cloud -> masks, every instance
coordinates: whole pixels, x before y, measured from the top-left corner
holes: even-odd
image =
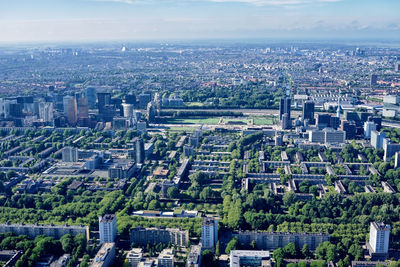
[[[170,3],[177,2],[206,2],[227,3],[241,3],[250,4],[258,6],[292,6],[305,4],[326,3],[339,2],[344,0],[92,0],[90,1],[103,2],[109,2],[129,4],[147,3],[168,2],[172,2]]]

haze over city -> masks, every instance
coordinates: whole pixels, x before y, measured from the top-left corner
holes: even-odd
[[[0,1],[0,42],[84,41],[99,41],[122,40],[126,41],[145,40],[239,39],[353,39],[398,39],[400,35],[400,21],[399,16],[400,2],[395,0],[234,0],[35,0]]]

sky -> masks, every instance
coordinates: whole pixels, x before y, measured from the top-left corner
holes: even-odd
[[[203,39],[355,39],[400,39],[400,0],[0,0],[0,42],[15,43],[21,42],[96,41],[194,40]]]

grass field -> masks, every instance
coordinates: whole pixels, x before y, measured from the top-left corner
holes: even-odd
[[[172,118],[164,119],[163,122],[165,124],[214,124],[214,125],[218,124],[219,120],[219,117],[200,117],[196,118]]]
[[[257,116],[253,117],[253,124],[256,125],[270,125],[274,124],[274,119],[271,117],[270,117]]]
[[[250,124],[251,120],[250,118],[245,117],[243,118],[223,118],[223,119],[222,123],[227,124],[229,122],[231,122],[231,124],[240,123],[246,124]]]
[[[168,131],[173,132],[184,132],[182,131],[189,132],[194,132],[195,128],[191,127],[183,127],[178,126],[174,127],[170,127],[169,126]]]

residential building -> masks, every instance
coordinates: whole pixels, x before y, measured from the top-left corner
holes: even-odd
[[[270,266],[272,265],[262,264],[266,261],[268,261],[272,258],[269,251],[255,250],[232,250],[230,253],[230,267],[240,267],[244,266],[249,267],[253,267]]]
[[[89,240],[89,226],[79,226],[57,225],[50,225],[28,224],[12,224],[6,223],[4,224],[0,224],[0,233],[12,232],[16,235],[25,235],[31,238],[34,238],[39,235],[44,235],[56,238],[56,239],[60,239],[63,235],[68,234],[75,235],[82,234]]]
[[[386,139],[386,134],[383,132],[381,132],[381,133],[375,130],[372,130],[371,133],[371,144],[375,149],[379,149],[383,147],[383,141],[385,137]]]
[[[132,248],[128,253],[126,258],[129,263],[131,267],[138,267],[139,263],[142,261],[143,257],[143,249],[141,248]]]
[[[218,240],[218,221],[212,218],[208,217],[204,218],[202,222],[201,239],[202,247],[206,249],[214,249]]]
[[[158,264],[157,267],[174,267],[174,255],[173,250],[172,248],[169,248],[162,250],[157,259],[158,260]]]
[[[369,252],[371,256],[380,257],[387,257],[389,249],[389,242],[390,232],[391,228],[390,225],[385,225],[384,223],[376,222],[371,222],[370,226],[370,230],[369,241],[367,245]]]
[[[240,243],[246,245],[250,245],[254,241],[257,249],[268,250],[274,250],[285,246],[291,242],[293,242],[300,248],[307,244],[310,250],[315,250],[319,244],[330,240],[330,235],[321,233],[291,233],[267,232],[248,231],[235,234],[238,238]]]
[[[62,150],[62,161],[65,162],[77,162],[78,160],[78,149],[74,147],[64,147]]]
[[[116,215],[112,214],[107,214],[99,217],[99,224],[100,242],[103,243],[114,242],[117,234],[117,219]]]
[[[400,144],[394,144],[390,143],[390,141],[385,142],[385,140],[383,146],[384,150],[384,160],[385,162],[389,162],[390,161],[392,156],[394,156],[395,153],[400,151]],[[387,140],[386,138],[384,139]]]
[[[183,230],[176,228],[144,228],[139,227],[131,229],[130,234],[130,240],[136,247],[136,245],[140,246],[150,244],[156,244],[160,243],[165,244],[174,244],[183,247],[187,246],[189,241],[189,234],[187,230]]]
[[[112,266],[115,256],[116,252],[116,248],[115,243],[111,242],[106,242],[108,243],[103,243],[100,249],[97,253],[93,261],[90,266],[93,267],[105,267]]]

